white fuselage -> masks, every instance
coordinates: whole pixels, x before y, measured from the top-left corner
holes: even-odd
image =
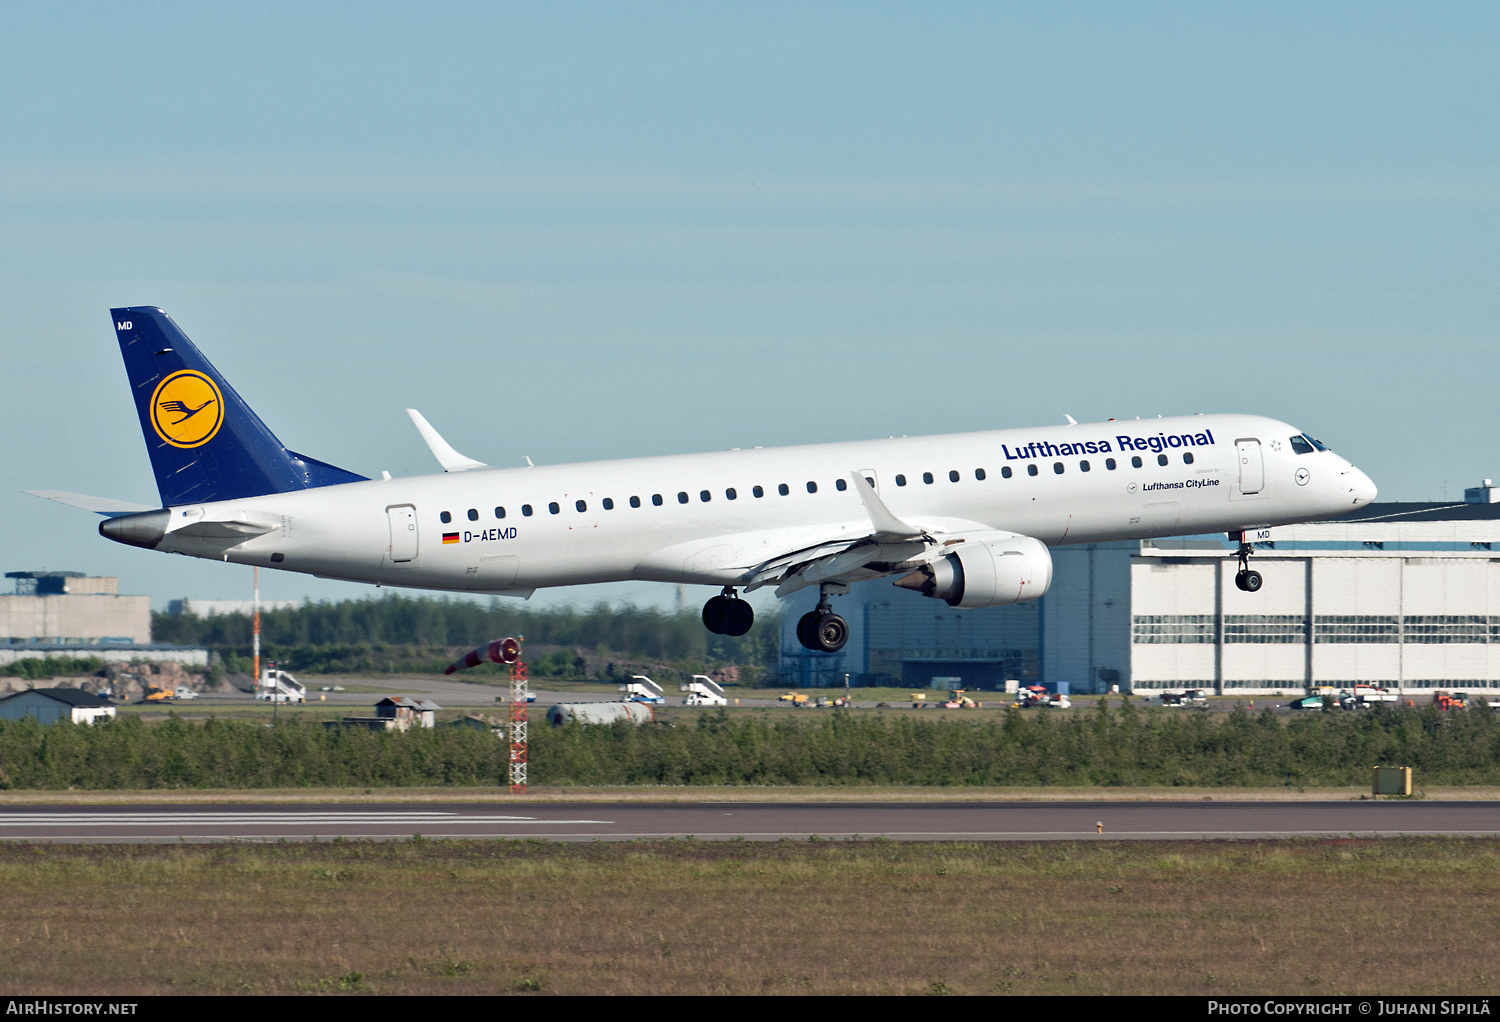
[[[1054,545],[1238,530],[1328,518],[1374,499],[1376,489],[1367,476],[1330,450],[1296,454],[1290,440],[1301,432],[1276,420],[1242,415],[1196,416],[746,450],[375,480],[171,509],[171,525],[157,549],[367,583],[443,590],[522,593],[542,587],[629,580],[742,585],[760,565],[797,550],[870,533],[871,519],[849,479],[856,471],[873,480],[878,496],[895,516],[934,534],[983,528],[1018,533]],[[253,538],[173,534],[188,523],[241,521],[269,530]]]

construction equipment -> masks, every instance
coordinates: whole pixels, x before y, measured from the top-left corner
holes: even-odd
[[[946,709],[976,709],[982,705],[966,695],[966,690],[960,689],[951,689],[949,693],[949,699],[941,705]]]
[[[1029,708],[1042,706],[1047,703],[1049,694],[1043,686],[1035,685],[1019,689],[1015,706],[1022,708]]]
[[[1439,711],[1461,710],[1467,707],[1467,693],[1456,692],[1452,693],[1440,690],[1433,693],[1433,704]]]
[[[799,693],[789,692],[778,697],[778,701],[790,703],[793,708],[802,708],[807,706],[808,702],[808,696]]]
[[[149,687],[144,697],[143,702],[153,703],[154,702],[165,702],[174,698],[175,690],[155,687]]]

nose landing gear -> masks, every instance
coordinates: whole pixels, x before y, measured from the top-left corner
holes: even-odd
[[[823,652],[836,652],[844,647],[849,637],[849,629],[847,621],[839,615],[832,613],[828,598],[828,587],[820,589],[820,600],[816,608],[799,619],[796,629],[798,640],[807,649]]]
[[[1256,593],[1262,588],[1263,579],[1260,573],[1249,568],[1249,558],[1254,552],[1254,546],[1244,541],[1244,532],[1230,534],[1232,538],[1236,538],[1240,541],[1236,555],[1240,566],[1235,576],[1235,586],[1241,590],[1250,593]]]
[[[735,636],[742,636],[750,630],[754,621],[754,610],[748,602],[738,597],[733,587],[726,586],[721,594],[708,600],[703,607],[702,619],[705,626],[711,633]]]

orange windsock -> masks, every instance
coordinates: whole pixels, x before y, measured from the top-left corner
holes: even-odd
[[[517,639],[508,637],[477,648],[451,664],[443,671],[444,675],[450,675],[462,669],[471,668],[486,662],[505,664],[515,664],[520,658],[520,644]]]

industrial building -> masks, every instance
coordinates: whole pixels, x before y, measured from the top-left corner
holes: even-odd
[[[95,694],[74,688],[48,688],[27,690],[0,699],[0,720],[19,720],[29,717],[44,723],[51,723],[61,720],[92,725],[98,717],[116,717],[116,710],[109,700]]]
[[[208,650],[151,643],[150,596],[119,594],[117,577],[91,577],[76,571],[8,571],[5,577],[15,580],[15,593],[0,596],[0,666],[22,658],[59,657],[97,657],[112,662],[130,662],[136,660],[173,661],[207,667]]]
[[[780,668],[787,681],[804,686],[855,684],[892,684],[912,687],[998,689],[1009,679],[1082,693],[1202,688],[1225,694],[1292,692],[1311,686],[1371,683],[1400,690],[1494,690],[1500,685],[1500,491],[1489,482],[1467,491],[1465,504],[1376,503],[1334,521],[1257,531],[1252,565],[1264,575],[1264,587],[1253,595],[1235,587],[1235,546],[1225,535],[1053,547],[1054,578],[1045,598],[1019,606],[962,610],[879,581],[857,585],[835,605],[851,624],[850,642],[839,654],[806,651],[795,637],[796,619],[814,605],[816,588],[793,595],[783,613]]]

